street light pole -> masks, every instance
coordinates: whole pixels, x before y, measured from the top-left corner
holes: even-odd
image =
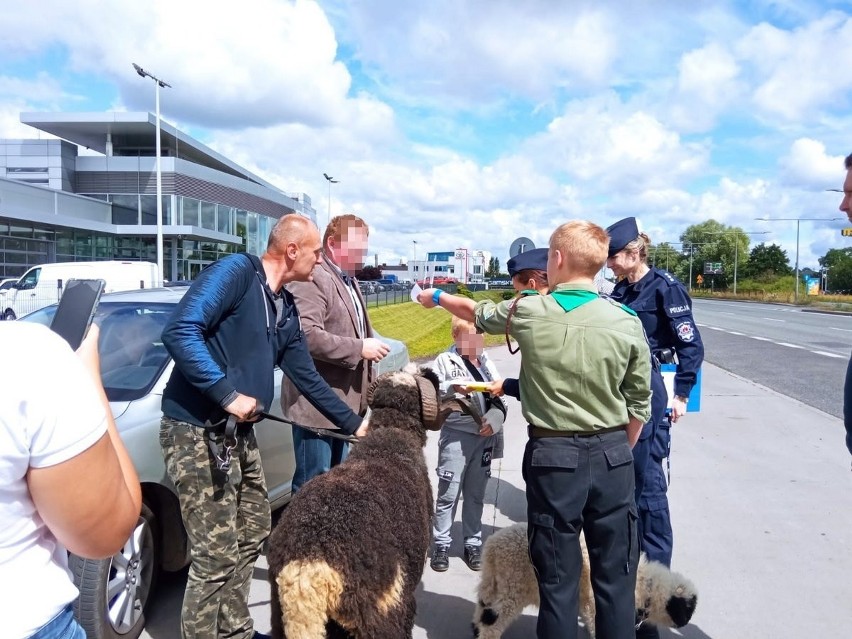
[[[417,281],[416,269],[417,265],[416,266],[417,240],[412,240],[413,244],[413,256],[414,254],[412,269],[412,277],[415,284]]]
[[[694,244],[690,242],[690,252],[689,275],[689,285],[688,289],[691,294],[692,289],[693,273],[693,264]]]
[[[158,286],[163,286],[163,222],[162,199],[161,166],[161,131],[160,108],[159,91],[160,87],[171,89],[171,85],[160,79],[133,63],[134,68],[139,76],[151,78],[155,83],[156,136],[156,197],[157,227],[156,244],[158,279]],[[176,278],[173,272],[171,277]]]
[[[797,303],[799,296],[799,253],[800,231],[800,221],[835,221],[845,219],[845,218],[836,217],[830,218],[755,218],[755,220],[760,221],[776,222],[779,221],[797,221],[796,246],[795,269],[795,276],[796,280],[795,285],[794,302]]]
[[[324,177],[328,182],[328,205],[327,222],[327,226],[330,222],[330,216],[331,194],[331,184],[340,182],[339,180],[335,180],[331,175],[330,177],[327,173],[323,173]]]

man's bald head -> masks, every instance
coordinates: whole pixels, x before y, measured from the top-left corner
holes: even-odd
[[[267,247],[267,252],[275,254],[280,254],[285,252],[288,244],[301,245],[307,236],[315,228],[310,220],[297,214],[289,214],[282,217],[277,221],[270,234]]]

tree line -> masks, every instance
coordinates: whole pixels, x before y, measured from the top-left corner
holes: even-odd
[[[751,247],[753,237],[738,227],[725,225],[714,220],[709,220],[689,227],[681,234],[679,242],[663,242],[649,247],[648,259],[650,264],[670,272],[684,283],[691,283],[693,288],[730,289],[733,285],[735,272],[739,291],[777,287],[795,286],[795,267],[786,251],[776,244],[759,243]],[[838,293],[852,291],[852,248],[830,250],[818,259],[820,273],[800,267],[800,273],[812,273],[823,276],[828,285],[826,291]]]

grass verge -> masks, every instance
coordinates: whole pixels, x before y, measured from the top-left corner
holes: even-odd
[[[413,301],[399,304],[370,308],[368,312],[373,326],[380,334],[403,341],[407,346],[411,360],[431,358],[444,351],[452,344],[451,329],[451,314],[442,309],[426,309]],[[474,300],[487,299],[497,301],[502,300],[500,291],[482,291],[474,294]],[[498,345],[504,342],[504,337],[500,335],[486,335],[486,346]]]

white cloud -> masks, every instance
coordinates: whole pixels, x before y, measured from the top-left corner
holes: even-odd
[[[744,89],[743,85],[738,79],[740,69],[733,55],[720,45],[714,43],[684,54],[678,64],[678,73],[677,88],[672,113],[673,121],[681,131],[705,131],[713,127],[717,117],[722,111],[739,100]]]
[[[485,0],[442,1],[404,5],[397,2],[354,3],[340,8],[351,31],[348,36],[368,74],[385,89],[403,101],[406,95],[435,104],[449,99],[456,105],[481,106],[480,100],[492,100],[508,94],[538,100],[550,96],[554,89],[568,85],[605,86],[618,45],[613,17],[607,8],[592,3],[512,2]]]
[[[132,70],[133,61],[173,85],[163,97],[163,110],[173,116],[207,126],[239,128],[293,121],[322,126],[347,118],[350,77],[346,67],[336,59],[336,38],[321,7],[313,1],[246,0],[242,2],[189,0],[179,2],[156,0],[145,3],[113,3],[108,10],[95,0],[72,3],[57,1],[40,3],[39,12],[26,3],[5,8],[0,52],[14,57],[55,45],[68,47],[68,70],[83,74],[91,72],[108,75],[118,86],[130,108],[152,108],[150,79],[143,82]]]
[[[785,184],[798,188],[813,189],[834,188],[841,183],[845,175],[843,167],[844,156],[831,156],[827,154],[825,144],[817,140],[806,138],[799,138],[791,145],[789,153],[781,159],[780,164]]]
[[[848,92],[852,85],[852,68],[844,62],[852,58],[852,18],[839,12],[830,12],[823,17],[789,31],[765,23],[757,25],[737,43],[736,50],[739,56],[753,68],[754,78],[753,103],[765,116],[793,122],[812,117],[822,109],[838,110],[848,106]]]
[[[611,95],[570,103],[563,114],[552,121],[545,133],[536,136],[526,145],[526,151],[548,170],[563,173],[571,179],[586,183],[587,190],[597,194],[615,188],[635,192],[651,186],[671,185],[698,172],[706,161],[708,149],[702,144],[683,141],[675,131],[666,128],[652,113],[631,110],[630,106],[621,103],[617,97]]]

